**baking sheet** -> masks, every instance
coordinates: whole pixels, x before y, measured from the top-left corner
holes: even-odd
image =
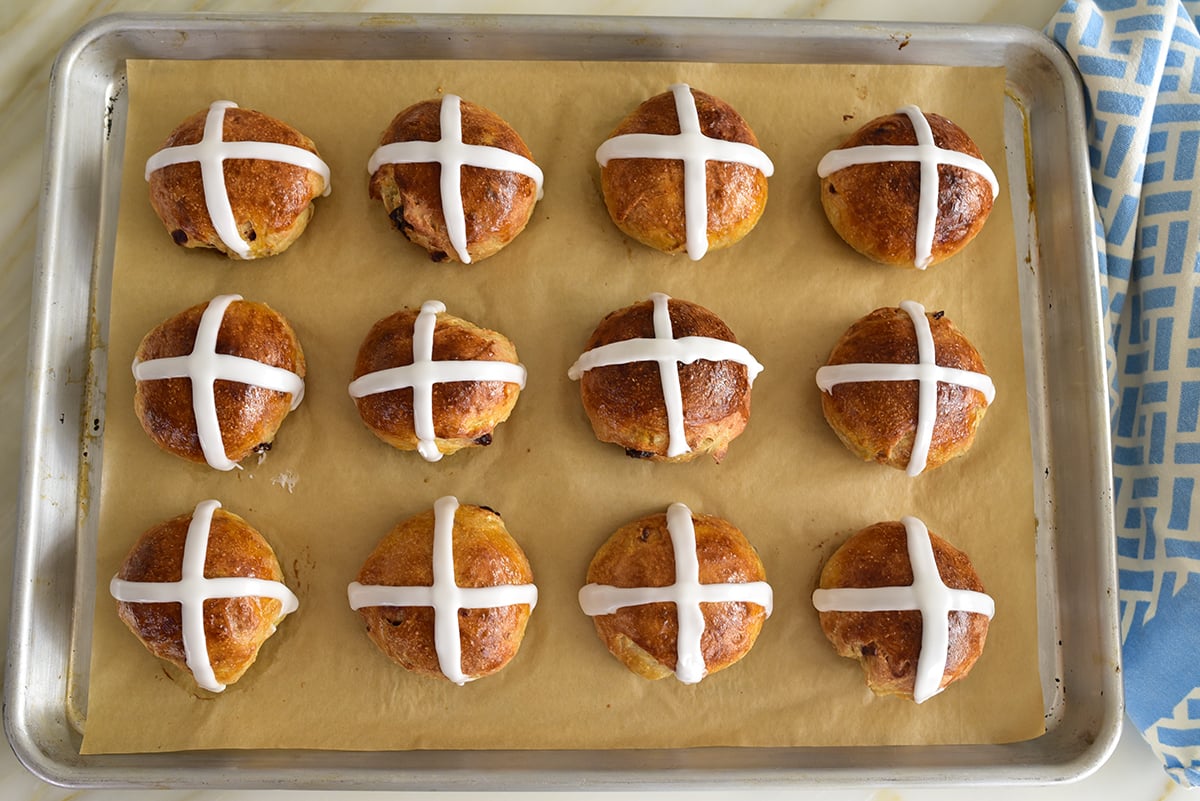
[[[1037,664],[1033,504],[1014,246],[1006,193],[979,239],[955,260],[922,274],[863,262],[829,230],[817,203],[814,165],[822,153],[867,119],[914,100],[962,123],[994,165],[1003,164],[1003,70],[785,65],[434,63],[131,62],[130,105],[114,284],[97,577],[109,576],[141,530],[213,496],[257,525],[275,546],[302,607],[270,642],[252,672],[217,701],[198,700],[174,685],[117,621],[110,598],[97,598],[85,753],[216,747],[375,748],[533,748],[1007,742],[1040,734],[1043,710]],[[676,500],[736,522],[759,548],[776,591],[776,612],[746,661],[692,688],[635,678],[606,653],[574,601],[591,554],[615,527]],[[542,595],[520,655],[503,673],[461,689],[408,675],[376,654],[345,602],[345,586],[379,537],[447,492],[499,509],[529,555]],[[999,608],[984,656],[968,680],[922,706],[869,696],[853,663],[836,658],[821,636],[807,598],[824,557],[849,533],[868,523],[913,512],[971,555]],[[723,464],[653,465],[630,461],[616,448],[595,442],[565,371],[602,315],[661,289],[719,312],[767,368],[756,385],[753,418]],[[182,308],[229,290],[275,305],[295,324],[310,363],[308,396],[262,465],[223,475],[160,454],[136,426],[126,357],[146,330]],[[748,119],[777,166],[766,215],[747,241],[695,264],[655,253],[625,239],[609,222],[598,194],[593,150],[626,111],[678,79],[723,97]],[[822,421],[812,375],[842,331],[862,313],[909,298],[946,311],[978,345],[1000,389],[972,455],[916,480],[850,457]],[[177,121],[220,97],[287,119],[313,138],[334,170],[333,186],[304,237],[284,256],[245,265],[175,248],[146,204],[140,165]],[[444,89],[500,112],[522,133],[547,175],[546,195],[527,231],[497,257],[471,267],[435,265],[395,233],[365,192],[365,161],[387,121],[401,108]],[[530,384],[491,448],[429,464],[381,445],[361,426],[345,391],[358,342],[377,318],[434,296],[456,314],[509,334],[530,371]],[[298,479],[291,493],[271,480],[287,474]],[[339,480],[366,491],[343,493]]]

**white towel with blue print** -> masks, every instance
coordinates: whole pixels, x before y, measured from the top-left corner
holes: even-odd
[[[1163,761],[1168,773],[1182,784],[1200,785],[1200,496],[1196,495],[1200,474],[1200,176],[1196,171],[1200,137],[1200,36],[1197,32],[1200,0],[1068,0],[1046,29],[1074,58],[1085,84],[1092,177],[1101,230],[1099,274],[1107,312],[1123,671],[1128,715]]]

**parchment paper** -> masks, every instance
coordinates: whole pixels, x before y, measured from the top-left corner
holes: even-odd
[[[1007,742],[1038,736],[1044,729],[1038,668],[1032,483],[1014,242],[1004,163],[1002,70],[844,66],[577,63],[183,61],[129,63],[130,100],[112,303],[94,633],[85,753],[217,748],[415,749],[680,747]],[[676,502],[734,521],[760,550],[777,604],[756,646],[742,662],[695,685],[639,679],[608,654],[575,600],[594,550],[620,525]],[[378,654],[346,599],[346,588],[379,538],[445,493],[498,509],[532,563],[541,596],[519,656],[499,674],[462,687],[409,674]],[[998,609],[984,654],[969,677],[923,705],[872,696],[854,662],[837,657],[820,632],[809,598],[822,563],[840,542],[866,524],[914,513],[971,556]],[[754,388],[752,419],[723,463],[649,464],[595,440],[567,371],[601,317],[656,290],[698,302],[719,313],[766,368]],[[106,583],[142,531],[211,497],[248,519],[273,544],[301,605],[266,645],[248,675],[217,698],[199,698],[177,683],[119,622]],[[285,423],[264,462],[223,474],[160,452],[141,431],[133,412],[130,362],[139,339],[157,323],[187,307],[229,291],[269,303],[290,319],[303,343],[309,366],[307,397]],[[678,80],[728,100],[749,121],[776,166],[764,219],[742,243],[695,262],[654,252],[620,235],[603,208],[594,150],[625,113]],[[969,456],[915,479],[849,455],[822,419],[814,374],[844,330],[863,314],[909,298],[945,312],[979,347],[999,391]],[[865,121],[911,102],[957,120],[974,138],[1004,185],[988,225],[963,254],[924,273],[874,265],[851,251],[829,227],[819,206],[815,168],[820,156]],[[308,232],[284,255],[249,264],[175,247],[148,205],[143,163],[176,124],[215,99],[228,99],[286,120],[313,138],[333,172],[333,195],[320,200]],[[546,175],[545,193],[527,230],[499,255],[475,265],[437,265],[393,230],[380,205],[368,200],[365,162],[396,111],[442,92],[453,92],[500,113],[523,135]],[[443,299],[451,313],[508,334],[530,375],[512,418],[496,430],[494,445],[430,463],[382,444],[364,428],[346,391],[359,342],[376,319],[431,298]]]

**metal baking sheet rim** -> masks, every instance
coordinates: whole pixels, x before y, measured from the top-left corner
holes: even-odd
[[[273,787],[412,790],[651,789],[1049,783],[1081,779],[1101,766],[1117,744],[1123,711],[1120,665],[1104,342],[1080,81],[1067,57],[1043,35],[1022,27],[775,20],[343,14],[207,15],[132,15],[103,17],[80,30],[61,50],[51,81],[32,318],[4,720],[9,743],[29,771],[64,787]],[[1008,745],[586,751],[378,752],[219,751],[126,755],[81,755],[78,713],[68,693],[77,658],[86,672],[93,593],[95,515],[89,514],[100,461],[103,394],[107,309],[124,125],[124,66],[126,58],[395,58],[398,51],[408,58],[521,58],[919,64],[1007,67],[1006,139],[1017,235],[1034,460],[1038,548],[1039,626],[1048,733],[1033,740]],[[1070,567],[1055,557],[1060,548],[1071,552]],[[1068,391],[1076,404],[1050,403]]]

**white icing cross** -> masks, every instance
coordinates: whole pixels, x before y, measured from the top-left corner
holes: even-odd
[[[707,253],[708,245],[706,163],[712,161],[741,163],[759,169],[767,178],[773,174],[773,163],[765,153],[752,145],[709,137],[702,132],[695,99],[688,85],[681,83],[669,86],[674,98],[680,133],[672,135],[641,133],[624,134],[606,140],[597,150],[596,157],[601,167],[606,166],[611,159],[644,158],[679,160],[683,162],[686,247],[690,259],[699,260]]]
[[[523,390],[526,379],[526,371],[523,365],[502,361],[468,360],[433,360],[432,356],[434,335],[438,314],[446,311],[445,305],[439,301],[431,300],[423,303],[414,324],[413,339],[413,360],[411,364],[368,373],[354,380],[349,386],[349,394],[355,398],[411,387],[413,391],[413,409],[415,433],[418,439],[418,451],[427,461],[436,462],[443,457],[437,445],[433,417],[432,389],[434,384],[442,383],[480,381],[497,381],[516,384]]]
[[[220,295],[210,301],[202,315],[191,353],[185,356],[154,359],[143,362],[135,359],[132,367],[135,380],[140,381],[185,378],[190,380],[194,415],[200,444],[206,462],[213,468],[227,471],[239,466],[226,455],[216,406],[214,384],[218,380],[232,381],[291,394],[291,410],[297,409],[304,397],[304,381],[298,374],[251,359],[216,352],[217,337],[227,308],[231,303],[242,299],[241,295]]]
[[[816,380],[820,389],[829,393],[837,384],[882,381],[908,381],[915,380],[919,382],[917,425],[909,462],[906,472],[910,477],[918,475],[925,470],[937,415],[937,382],[961,385],[982,392],[988,405],[994,401],[995,389],[992,380],[985,374],[936,365],[936,351],[931,329],[923,305],[913,301],[904,301],[899,305],[913,321],[918,347],[918,364],[861,363],[829,365],[817,369]]]
[[[274,142],[248,141],[223,141],[225,109],[237,108],[237,104],[229,101],[215,101],[210,106],[206,119],[201,141],[194,144],[169,147],[155,153],[148,159],[145,169],[145,180],[149,180],[154,171],[175,164],[198,162],[200,166],[206,207],[215,229],[222,242],[243,259],[250,258],[250,245],[242,237],[233,213],[224,177],[223,161],[230,159],[255,159],[282,162],[310,170],[320,175],[324,183],[323,196],[331,192],[329,167],[319,156],[303,148]]]
[[[907,551],[914,578],[912,585],[871,588],[851,588],[819,589],[813,592],[812,601],[818,611],[872,612],[918,610],[922,619],[922,639],[913,694],[915,702],[921,703],[942,691],[941,683],[947,664],[949,645],[949,612],[960,611],[982,614],[991,619],[995,613],[995,601],[985,593],[948,588],[942,580],[936,562],[928,529],[922,521],[907,515],[901,521],[906,528]]]
[[[677,364],[690,364],[698,360],[737,362],[747,367],[749,385],[764,368],[747,349],[736,343],[710,337],[692,336],[675,339],[669,312],[669,296],[654,292],[649,298],[653,303],[654,338],[631,339],[610,343],[585,352],[568,370],[568,378],[578,381],[586,371],[599,367],[655,360],[658,364],[668,423],[669,442],[667,456],[676,457],[691,450],[686,438],[682,393]]]
[[[701,584],[694,525],[691,510],[683,503],[672,503],[667,510],[667,527],[674,553],[675,583],[662,587],[617,587],[609,585],[588,584],[579,591],[579,602],[585,614],[592,616],[612,614],[621,608],[657,603],[671,603],[675,606],[678,622],[676,676],[682,683],[695,684],[702,680],[708,671],[701,648],[701,638],[706,626],[701,604],[729,602],[753,603],[763,607],[768,617],[772,613],[773,590],[765,581],[734,583]]]
[[[435,615],[435,646],[441,671],[446,678],[460,686],[471,680],[462,672],[461,637],[458,612],[462,609],[495,608],[526,604],[532,612],[537,603],[538,593],[535,584],[503,585],[475,588],[463,588],[456,585],[453,549],[454,517],[459,504],[454,496],[444,496],[434,503],[435,516],[432,563],[433,586],[363,585],[356,581],[348,585],[348,600],[352,609],[356,610],[366,607],[432,607]]]
[[[199,502],[193,512],[185,540],[180,580],[173,582],[140,582],[123,580],[114,576],[110,583],[110,593],[116,600],[128,603],[179,603],[181,607],[183,646],[187,665],[199,687],[214,692],[222,692],[227,686],[217,681],[209,655],[204,624],[204,600],[246,597],[274,598],[282,603],[282,616],[298,610],[298,599],[287,586],[278,581],[249,577],[205,578],[204,573],[213,514],[221,505],[219,501],[207,500]]]
[[[518,154],[497,147],[467,144],[462,141],[461,97],[451,94],[443,95],[440,108],[440,137],[438,141],[407,141],[385,144],[375,150],[368,162],[368,171],[371,176],[384,164],[435,163],[440,165],[440,190],[442,209],[450,241],[462,264],[472,263],[467,246],[466,222],[461,190],[461,166],[468,166],[519,173],[533,179],[537,188],[537,198],[542,199],[543,172],[534,162]]]
[[[938,209],[939,181],[938,166],[943,165],[958,167],[979,174],[990,183],[993,200],[998,196],[999,186],[995,174],[984,161],[963,152],[941,148],[936,145],[931,128],[922,111],[914,104],[898,110],[909,118],[918,141],[918,145],[867,145],[830,151],[820,161],[817,169],[819,177],[824,178],[833,173],[850,166],[886,162],[918,162],[920,166],[920,189],[915,246],[914,267],[924,270],[930,263]]]

